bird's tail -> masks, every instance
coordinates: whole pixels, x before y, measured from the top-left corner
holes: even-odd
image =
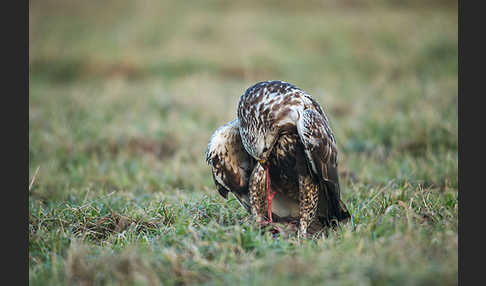
[[[327,170],[328,170],[329,181],[326,181],[325,184],[328,192],[328,215],[330,221],[336,220],[341,223],[345,223],[349,220],[351,216],[345,204],[340,197],[340,190],[338,174],[337,166],[334,167],[328,166]]]
[[[333,192],[328,192],[330,193],[329,208],[329,218],[330,220],[337,219],[338,222],[342,223],[346,223],[349,219],[351,216],[346,206],[343,201],[339,198],[333,198]]]

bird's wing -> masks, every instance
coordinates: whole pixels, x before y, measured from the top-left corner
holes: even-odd
[[[349,218],[350,216],[345,205],[340,198],[340,190],[338,174],[337,153],[337,148],[335,140],[326,117],[316,110],[311,109],[307,109],[302,112],[300,117],[297,121],[297,130],[300,138],[303,144],[307,161],[312,174],[317,177],[324,186],[327,191],[325,195],[328,203],[328,211],[331,218],[334,217],[340,221]]]
[[[297,122],[297,130],[300,138],[304,146],[305,152],[312,171],[320,180],[329,181],[328,166],[337,166],[337,148],[328,124],[324,118],[317,111],[310,109],[306,109],[302,113]]]
[[[248,183],[251,172],[255,163],[254,159],[247,153],[242,144],[239,129],[238,119],[236,119],[218,128],[210,139],[206,153],[206,161],[211,166],[213,178],[219,193],[225,198],[227,198],[228,192],[232,192],[243,206],[250,212],[250,205],[248,191]]]

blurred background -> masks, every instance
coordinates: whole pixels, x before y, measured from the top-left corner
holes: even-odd
[[[209,138],[218,127],[235,118],[237,102],[246,89],[258,81],[283,80],[298,86],[315,97],[327,113],[338,144],[344,201],[357,213],[361,202],[369,198],[377,186],[410,186],[410,198],[417,187],[436,190],[445,209],[452,211],[449,228],[457,230],[457,164],[458,28],[457,1],[342,0],[338,1],[185,1],[111,0],[99,1],[51,0],[29,0],[29,170],[30,178],[36,177],[30,192],[31,213],[38,212],[38,203],[68,202],[73,204],[111,194],[133,198],[167,198],[174,193],[217,196],[204,155]],[[39,255],[29,262],[39,266],[46,246],[31,233],[31,251]],[[453,270],[457,261],[448,264]]]
[[[276,79],[293,83],[316,97],[329,115],[342,155],[342,168],[369,179],[383,172],[401,178],[400,167],[376,173],[382,166],[369,166],[373,171],[361,170],[363,162],[352,162],[348,156],[353,153],[383,156],[390,152],[416,154],[419,161],[429,152],[441,150],[451,169],[440,178],[419,172],[408,178],[442,184],[445,179],[456,181],[457,129],[457,2],[453,1],[351,1],[157,1],[50,1],[30,1],[29,30],[30,93],[29,98],[29,150],[31,175],[38,165],[43,165],[45,183],[54,186],[97,180],[119,187],[135,183],[154,190],[166,185],[192,189],[210,185],[211,179],[204,161],[204,152],[210,136],[217,127],[235,118],[237,101],[246,88],[259,81]],[[424,164],[428,169],[439,163],[429,159]],[[407,162],[403,168],[413,167]]]

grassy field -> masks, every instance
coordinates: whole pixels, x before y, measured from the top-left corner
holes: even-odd
[[[458,285],[458,149],[457,90],[458,54],[457,3],[450,1],[409,2],[389,1],[276,2],[210,1],[203,2],[129,1],[30,1],[29,182],[29,281],[34,285]],[[272,238],[270,234],[261,235],[250,217],[233,198],[225,200],[216,192],[204,154],[208,140],[216,128],[235,118],[238,98],[252,83],[274,79],[289,81],[313,95],[327,112],[339,146],[342,195],[354,220],[323,239]]]

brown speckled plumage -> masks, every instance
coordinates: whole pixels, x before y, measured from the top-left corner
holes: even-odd
[[[254,169],[250,177],[249,186],[249,196],[251,207],[251,213],[253,213],[257,222],[263,222],[265,218],[267,208],[267,204],[265,186],[265,171],[263,167],[259,164],[257,164]]]
[[[237,119],[219,128],[212,137],[208,145],[207,160],[212,168],[214,181],[220,194],[226,197],[228,192],[232,192],[247,210],[252,213],[257,221],[268,219],[266,211],[267,203],[265,180],[265,167],[268,167],[271,191],[276,193],[272,206],[272,216],[275,222],[298,222],[301,235],[325,228],[333,221],[346,221],[350,215],[340,197],[338,170],[337,146],[327,118],[319,104],[308,94],[291,84],[279,81],[271,81],[254,84],[242,95],[239,101]]]

